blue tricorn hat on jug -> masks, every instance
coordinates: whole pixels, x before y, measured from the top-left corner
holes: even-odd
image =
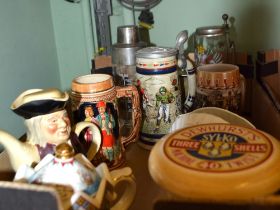
[[[11,108],[14,112],[20,116],[24,117],[25,119],[29,119],[38,116],[48,114],[65,109],[69,96],[66,92],[62,92],[59,90],[55,88],[51,88],[47,89],[32,89],[25,91],[18,96],[13,103],[12,102]]]

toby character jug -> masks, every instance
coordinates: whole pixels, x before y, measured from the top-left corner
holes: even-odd
[[[5,148],[9,156],[12,166],[15,171],[23,164],[26,164],[30,166],[37,163],[48,154],[53,154],[56,146],[61,143],[67,142],[72,145],[77,153],[83,153],[87,158],[92,159],[100,148],[101,144],[101,134],[98,127],[90,123],[79,123],[75,125],[72,132],[70,121],[65,107],[69,98],[68,94],[52,87],[51,89],[32,89],[25,91],[19,95],[11,105],[11,109],[17,114],[23,117],[25,120],[24,122],[27,128],[26,133],[26,142],[21,142],[13,136],[2,130],[0,130],[0,142]],[[92,141],[88,143],[83,138],[79,138],[80,134],[84,129],[90,129],[93,136]]]
[[[89,75],[84,75],[76,78],[72,81],[71,102],[71,107],[75,122],[87,121],[100,127],[102,135],[102,147],[98,154],[91,162],[96,166],[102,162],[106,162],[110,169],[113,169],[121,166],[125,162],[124,147],[128,144],[135,141],[138,137],[141,119],[141,114],[139,96],[136,87],[134,86],[119,87],[114,85],[112,76],[105,74],[91,74]],[[122,136],[120,133],[121,126],[119,122],[119,114],[118,99],[123,97],[130,97],[132,104],[133,114],[132,118],[133,122],[133,128],[128,136]],[[86,132],[87,138],[91,139],[91,134]]]
[[[62,143],[57,146],[55,150],[55,155],[49,154],[43,158],[34,169],[25,165],[22,165],[17,172],[13,181],[20,182],[26,182],[33,185],[38,184],[54,188],[58,193],[58,197],[62,200],[63,209],[84,210],[89,210],[93,209],[100,210],[126,210],[131,204],[134,198],[136,190],[136,184],[131,169],[127,167],[109,172],[107,165],[103,163],[96,168],[92,165],[86,157],[81,154],[74,154],[73,148],[68,143]],[[124,191],[117,191],[117,185],[123,188]]]

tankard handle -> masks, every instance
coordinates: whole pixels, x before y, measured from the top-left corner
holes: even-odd
[[[91,144],[87,152],[86,157],[90,160],[92,160],[99,150],[101,146],[102,142],[102,139],[100,130],[98,126],[90,122],[86,122],[82,121],[84,122],[80,122],[75,125],[74,131],[78,137],[79,135],[85,128],[89,128],[91,131],[93,136]]]
[[[185,54],[184,44],[186,43],[189,37],[188,36],[188,32],[187,30],[183,30],[177,35],[176,40],[176,45],[175,47],[178,51],[178,67],[181,68],[182,71],[186,72],[187,79],[188,83],[188,89],[187,96],[184,103],[184,111],[187,112],[190,110],[193,105],[194,100],[195,96],[196,81],[195,72],[194,68],[188,68],[187,63],[187,58]]]
[[[245,109],[245,102],[246,94],[245,96],[246,92],[246,81],[245,77],[241,74],[240,75],[240,84],[241,94],[240,109],[241,114]]]
[[[134,142],[138,139],[139,135],[140,126],[141,122],[142,114],[140,106],[140,99],[138,91],[136,87],[131,85],[132,86],[119,87],[118,85],[116,88],[117,94],[117,98],[126,97],[131,98],[132,104],[132,118],[133,126],[132,130],[129,135],[124,137],[124,136],[121,137],[121,141],[124,146],[128,145],[129,143]]]

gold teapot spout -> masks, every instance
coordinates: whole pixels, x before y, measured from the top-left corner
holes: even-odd
[[[34,163],[40,161],[40,157],[38,152],[36,146],[32,145],[28,143],[21,142],[16,138],[12,135],[6,132],[7,131],[0,130],[0,144],[2,144],[7,152],[8,153],[11,165],[14,171],[18,171],[17,170],[22,164],[26,164],[30,166]]]

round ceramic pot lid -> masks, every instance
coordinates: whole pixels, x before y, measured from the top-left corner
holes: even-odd
[[[149,161],[149,170],[151,175],[155,182],[168,191],[184,198],[202,198],[225,199],[246,199],[271,194],[280,189],[280,144],[275,138],[258,130],[229,124],[205,124],[181,129],[166,136],[154,146],[150,154]]]

